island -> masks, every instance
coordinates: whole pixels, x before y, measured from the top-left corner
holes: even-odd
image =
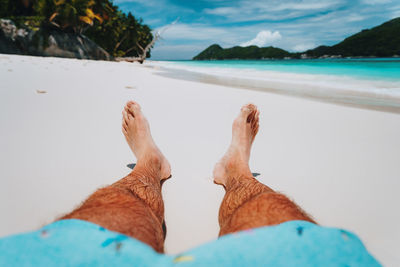
[[[316,48],[299,53],[294,53],[275,47],[265,47],[249,46],[245,47],[237,46],[230,48],[223,48],[217,44],[213,44],[193,58],[193,60],[215,60],[238,59],[288,59],[292,58],[296,59],[319,58],[363,57],[398,57],[400,54],[400,17],[386,22],[374,28],[364,30],[347,38],[338,44],[331,46],[320,46]]]

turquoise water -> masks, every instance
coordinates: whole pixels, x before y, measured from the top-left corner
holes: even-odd
[[[198,67],[248,69],[252,69],[264,71],[273,71],[294,73],[307,74],[311,74],[349,76],[354,78],[369,79],[373,80],[400,81],[400,58],[370,58],[368,59],[320,59],[286,60],[232,60],[210,61],[172,61],[176,64]]]

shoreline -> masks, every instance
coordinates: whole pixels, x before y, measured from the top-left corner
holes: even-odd
[[[211,74],[212,69],[210,69],[208,74],[204,67],[198,70],[194,69],[189,70],[174,66],[173,67],[161,61],[147,61],[144,65],[157,71],[156,74],[161,76],[180,80],[193,81],[208,84],[218,85],[248,90],[252,90],[292,96],[304,98],[340,105],[393,113],[400,113],[400,90],[397,95],[391,94],[386,94],[342,88],[336,88],[331,86],[314,84],[300,81],[298,83],[294,82],[289,82],[258,79],[260,77],[235,77],[231,75]],[[291,73],[279,73],[289,78],[293,76],[297,77],[301,76],[306,77],[312,75]],[[333,78],[327,75],[320,75],[322,79],[323,77]],[[347,79],[352,83],[357,79]],[[369,81],[364,82],[366,85]]]

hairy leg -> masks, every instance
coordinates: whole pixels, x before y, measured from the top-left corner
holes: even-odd
[[[69,214],[59,219],[79,219],[89,221],[97,224],[109,230],[116,231],[135,238],[151,246],[158,252],[163,252],[164,248],[165,231],[164,216],[164,206],[161,194],[161,184],[165,179],[170,177],[170,165],[155,144],[151,136],[149,125],[142,113],[139,105],[134,102],[128,102],[123,111],[123,132],[129,145],[137,158],[137,164],[132,172],[127,176],[113,184],[104,188],[98,190],[94,193],[78,208]]]
[[[267,186],[257,181],[253,176],[248,165],[251,147],[259,128],[259,112],[256,106],[249,104],[242,107],[239,116],[235,119],[232,129],[232,142],[227,152],[221,160],[216,165],[214,169],[214,182],[224,186],[226,193],[221,205],[219,213],[220,236],[231,233],[251,228],[273,225],[292,220],[304,220],[316,223],[293,202],[283,195],[274,191]]]

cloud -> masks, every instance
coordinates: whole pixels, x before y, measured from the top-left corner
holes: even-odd
[[[358,14],[350,14],[346,19],[347,22],[352,22],[361,21],[365,19],[367,17],[363,16],[362,16]]]
[[[315,48],[317,46],[313,43],[306,43],[304,44],[299,44],[295,45],[292,49],[292,51],[297,52],[301,52],[311,49]]]
[[[319,2],[304,3],[306,2],[298,3],[283,3],[279,5],[269,8],[273,11],[290,10],[314,10],[325,9],[330,8],[338,3],[338,1],[329,1],[325,2],[323,1],[317,1]],[[368,0],[371,1],[379,1],[377,0]]]
[[[391,19],[395,18],[400,17],[400,5],[396,6],[392,8],[392,13],[390,14],[390,18],[393,18]]]
[[[299,2],[298,0],[281,1],[269,0],[264,1],[244,0],[239,0],[236,4],[229,6],[225,6],[213,8],[204,8],[203,13],[210,15],[218,16],[232,22],[242,22],[270,20],[271,21],[279,21],[291,19],[301,18],[305,16],[314,15],[320,12],[328,12],[344,6],[346,5],[346,1],[342,0],[308,0]],[[367,1],[391,1],[389,0],[364,0]]]
[[[215,15],[219,15],[223,16],[230,15],[237,12],[237,9],[232,7],[219,7],[221,8],[209,9],[204,9],[204,12],[207,14]]]
[[[240,46],[246,47],[247,46],[255,45],[259,47],[263,47],[276,41],[281,39],[282,37],[279,31],[271,32],[273,31],[267,31],[263,30],[265,31],[260,31],[255,38],[249,41],[242,43]]]
[[[373,5],[386,4],[392,2],[392,0],[363,0],[362,2],[369,5]]]
[[[269,44],[290,51],[303,51],[321,45],[332,45],[361,30],[379,25],[389,19],[400,16],[400,4],[398,0],[358,0],[354,1],[338,0],[265,0],[261,1],[245,0],[226,1],[222,0],[185,1],[171,0],[113,0],[126,12],[131,11],[135,16],[140,17],[156,31],[161,29],[163,25],[168,25],[178,17],[180,18],[179,22],[164,32],[162,36],[164,40],[160,40],[152,51],[153,58],[167,59],[180,58],[189,59],[212,44],[217,43],[226,48],[238,45],[249,45],[268,46]],[[274,29],[268,32],[264,29]]]
[[[184,24],[180,23],[170,26],[169,25],[155,29],[157,31],[163,31],[163,27],[170,27],[166,29],[162,37],[163,39],[168,40],[206,40],[214,38],[215,41],[218,41],[218,36],[224,36],[229,33],[229,30],[216,27],[205,26],[198,24]]]

